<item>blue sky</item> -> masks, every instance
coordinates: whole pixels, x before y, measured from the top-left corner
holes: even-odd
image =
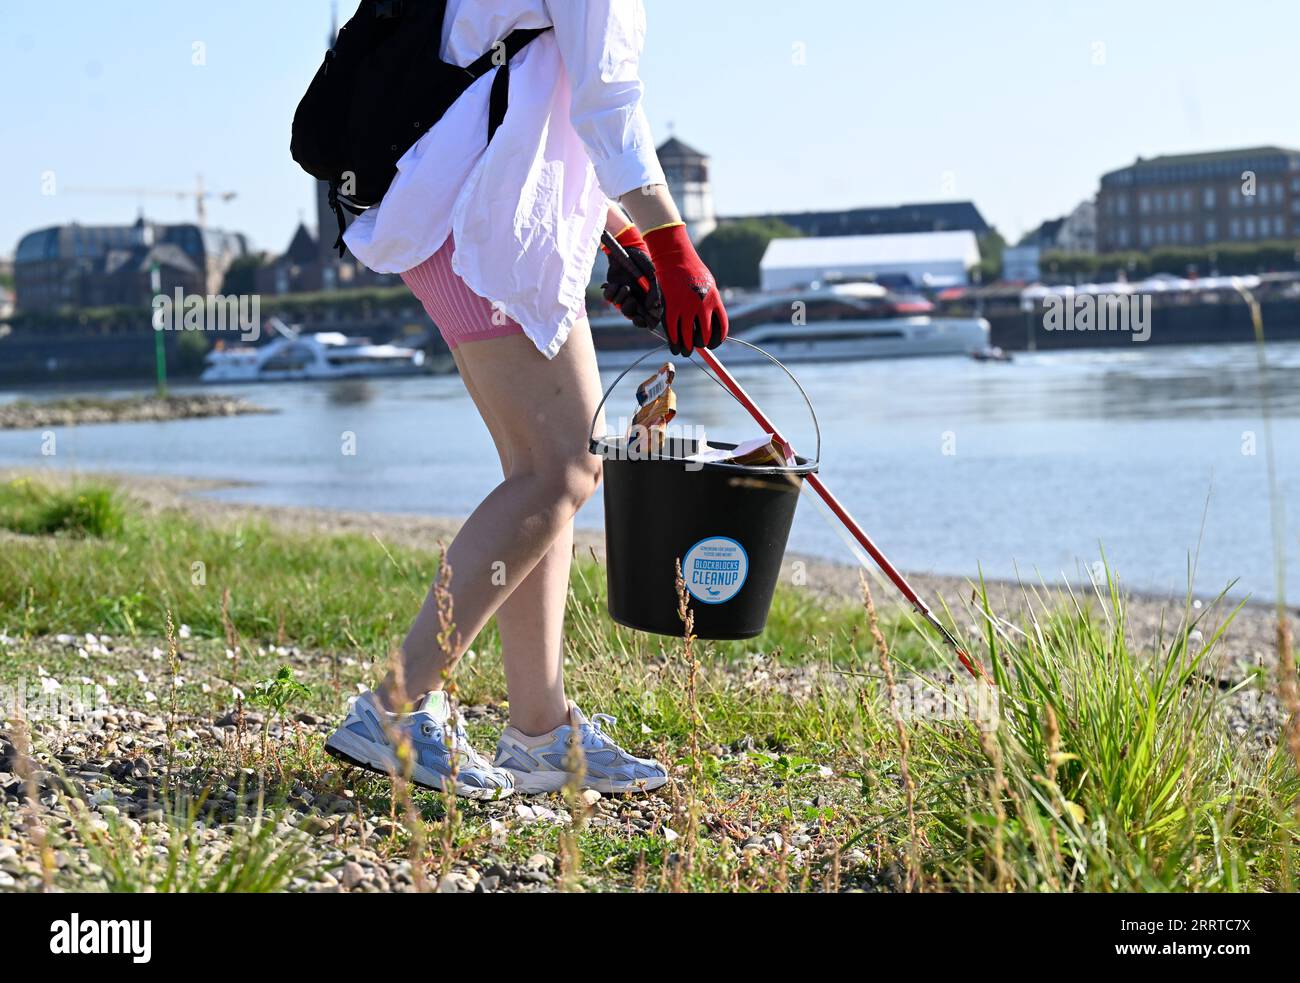
[[[647,0],[648,38],[643,68],[650,119],[660,140],[670,131],[712,156],[716,203],[723,214],[970,198],[1010,239],[1095,192],[1098,175],[1137,156],[1258,144],[1300,145],[1299,70],[1300,5],[1293,0],[1069,2],[1063,0],[893,3],[850,1]],[[73,194],[71,186],[190,188],[200,172],[211,189],[239,192],[233,203],[210,205],[210,223],[248,233],[258,248],[282,250],[301,214],[314,221],[311,184],[287,155],[292,108],[323,54],[329,0],[0,0],[0,180],[10,192],[0,213],[0,254],[10,254],[22,232],[75,218],[88,223],[131,221],[140,203],[157,220],[189,219],[193,204],[169,199]],[[195,41],[205,45],[206,65],[192,65]],[[41,194],[44,173],[53,171],[55,195]],[[344,18],[356,4],[341,0]]]

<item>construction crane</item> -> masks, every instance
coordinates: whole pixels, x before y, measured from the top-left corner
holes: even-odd
[[[231,191],[216,192],[206,190],[202,175],[197,175],[195,189],[187,191],[139,187],[97,187],[75,186],[66,188],[66,192],[83,194],[131,196],[136,198],[151,197],[168,197],[178,199],[191,199],[196,203],[197,223],[200,228],[206,228],[206,207],[205,202],[209,199],[217,199],[223,202],[229,202],[237,196],[237,192]]]

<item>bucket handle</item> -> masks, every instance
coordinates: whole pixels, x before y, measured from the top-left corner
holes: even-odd
[[[803,399],[812,419],[816,437],[816,455],[811,464],[816,467],[820,464],[821,433],[818,419],[807,393],[787,366],[762,348],[739,338],[733,337],[726,340],[727,344],[738,344],[761,354],[784,372],[794,385]],[[603,395],[594,413],[589,431],[589,443],[595,443],[595,427],[603,408],[613,391],[624,378],[648,357],[664,350],[669,346],[665,343],[646,352],[620,373]],[[693,358],[688,358],[688,362],[696,367],[734,399],[736,398],[718,378],[702,366]],[[656,332],[653,332],[658,337],[663,337]]]

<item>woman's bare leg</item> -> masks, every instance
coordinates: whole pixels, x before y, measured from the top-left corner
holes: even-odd
[[[587,433],[601,392],[589,330],[581,321],[555,359],[546,360],[525,336],[519,335],[462,344],[456,358],[479,401],[509,474],[471,515],[447,551],[454,630],[446,645],[440,644],[436,593],[431,590],[405,641],[401,652],[404,693],[398,693],[398,678],[390,672],[377,691],[381,701],[392,708],[410,697],[435,689],[494,612],[527,580],[539,563],[557,547],[537,582],[535,598],[507,616],[502,633],[513,718],[521,729],[544,730],[554,726],[555,702],[562,699],[561,633],[573,515],[594,490],[599,479],[599,460],[587,451]]]
[[[540,561],[498,608],[496,616],[510,702],[511,724],[527,735],[541,735],[566,722],[568,714],[563,675],[563,625],[572,555],[573,525],[571,520],[560,533]],[[464,382],[495,442],[504,477],[512,473],[509,446],[497,434],[501,428],[489,403],[478,393],[471,372],[453,351]]]
[[[565,694],[563,671],[564,641],[563,627],[570,572],[574,524],[571,519],[554,541],[545,556],[496,613],[509,698],[510,724],[529,736],[544,734],[568,721],[568,702]]]

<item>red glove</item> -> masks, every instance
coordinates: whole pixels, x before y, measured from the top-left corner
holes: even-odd
[[[670,348],[674,355],[690,355],[696,346],[715,348],[725,340],[728,330],[728,319],[713,276],[699,258],[689,239],[685,225],[678,223],[650,230],[644,237],[649,248],[664,303],[664,320]]]
[[[635,224],[628,224],[615,238],[626,250],[639,249],[648,254],[648,250],[644,239]],[[608,254],[608,250],[602,245],[603,250]]]
[[[640,276],[635,276],[621,265],[611,261],[602,290],[604,298],[637,326],[654,330],[663,318],[663,302],[647,245],[635,225],[629,225],[614,238],[623,246]],[[649,285],[649,291],[644,290],[638,281],[643,276]],[[609,256],[609,250],[602,244],[601,249]]]

